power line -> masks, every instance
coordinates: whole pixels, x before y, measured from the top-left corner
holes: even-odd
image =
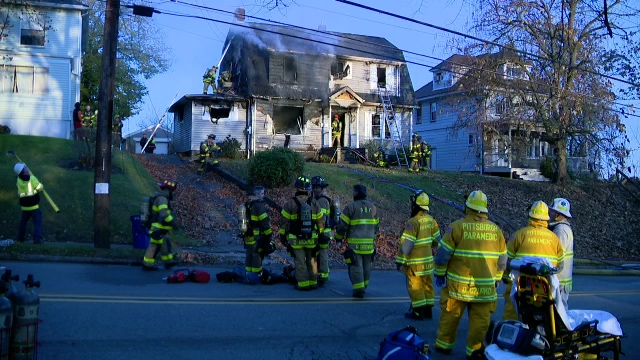
[[[405,16],[393,13],[361,4],[348,0],[335,0],[339,2],[379,13],[401,19],[446,32],[470,39],[499,47],[503,49],[512,51],[535,58],[539,60],[547,61],[592,74],[600,76],[634,86],[640,87],[640,84],[637,84],[631,81],[600,73],[599,72],[570,65],[560,61],[549,59],[543,56],[535,54],[522,50],[517,49],[510,46],[503,45],[494,41],[484,39],[468,34],[453,30],[429,23],[410,18]]]

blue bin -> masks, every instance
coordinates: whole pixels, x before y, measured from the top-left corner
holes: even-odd
[[[134,215],[130,217],[132,224],[132,228],[133,248],[138,249],[146,249],[150,242],[150,238],[148,233],[141,223],[139,215]]]

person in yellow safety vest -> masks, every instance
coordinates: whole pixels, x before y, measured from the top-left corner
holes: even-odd
[[[420,159],[421,149],[420,138],[418,134],[414,132],[412,139],[409,151],[409,158],[410,162],[409,167],[409,172],[419,172],[420,166]]]
[[[382,147],[380,147],[378,151],[374,153],[373,157],[375,162],[376,166],[381,167],[386,167],[388,166],[388,162],[386,160],[386,155]]]
[[[24,242],[27,223],[32,217],[34,230],[33,237],[33,244],[42,244],[42,212],[39,206],[40,196],[38,194],[44,190],[43,184],[31,173],[25,163],[20,162],[15,164],[14,171],[17,176],[17,189],[19,197],[19,202],[21,209],[21,218],[18,231],[17,242]]]
[[[216,73],[218,69],[219,68],[215,65],[210,68],[206,70],[203,76],[203,94],[208,94],[208,90],[209,86],[211,86],[213,90],[213,94],[217,92],[215,80],[216,78]]]
[[[222,149],[216,144],[214,142],[216,136],[213,134],[209,134],[207,140],[201,143],[200,148],[200,165],[198,169],[198,174],[202,174],[207,171],[210,165],[216,166],[219,162],[216,158],[216,153]]]
[[[369,284],[372,262],[375,255],[375,237],[378,232],[380,219],[379,218],[376,207],[371,201],[367,200],[367,193],[365,185],[359,184],[353,187],[353,195],[354,201],[345,207],[340,216],[340,220],[337,226],[335,237],[337,241],[337,246],[341,249],[343,238],[347,243],[347,249],[343,255],[348,266],[349,277],[352,283],[353,289],[353,297],[360,298],[364,297],[365,291]]]
[[[256,284],[262,271],[262,262],[269,246],[271,242],[270,240],[272,233],[268,212],[263,201],[265,193],[265,188],[261,186],[255,186],[251,191],[248,202],[245,204],[247,217],[249,218],[247,231],[244,235],[245,255],[246,255],[245,266],[247,273],[247,279],[254,279]]]
[[[431,150],[429,145],[426,141],[422,141],[421,143],[420,162],[420,170],[425,171],[426,171],[430,168]]]
[[[150,199],[151,205],[151,210],[149,214],[150,230],[149,228],[150,239],[150,243],[143,258],[143,270],[149,271],[158,269],[155,263],[158,253],[162,253],[161,256],[165,268],[169,269],[177,264],[177,262],[173,253],[170,238],[170,233],[178,229],[177,219],[173,216],[171,205],[173,194],[178,184],[172,180],[167,179],[158,183],[159,191]]]
[[[411,196],[411,217],[406,224],[400,238],[396,260],[397,270],[407,276],[407,286],[411,302],[410,310],[405,314],[406,318],[417,320],[432,319],[432,311],[435,301],[435,293],[433,285],[434,260],[433,256],[437,251],[438,244],[440,240],[440,231],[437,221],[428,213],[430,200],[428,194],[420,190]]]
[[[328,280],[330,275],[328,249],[330,243],[332,239],[332,234],[334,226],[331,216],[332,206],[332,201],[327,195],[327,191],[328,183],[320,176],[314,176],[311,180],[313,194],[313,198],[321,209],[323,214],[325,226],[323,232],[319,234],[318,240],[319,248],[317,256],[318,268],[318,286],[322,288]]]
[[[554,198],[549,211],[552,222],[549,223],[549,229],[553,231],[558,237],[565,251],[565,257],[562,271],[558,273],[560,285],[560,290],[564,307],[568,309],[568,302],[569,294],[572,290],[572,279],[574,248],[574,237],[571,225],[569,221],[572,217],[570,211],[570,204],[568,200],[563,198]]]
[[[453,350],[457,335],[457,329],[462,316],[467,308],[469,317],[469,328],[466,345],[466,355],[469,359],[473,352],[482,348],[485,335],[490,325],[491,314],[496,311],[497,301],[496,289],[507,264],[506,244],[503,233],[499,227],[488,219],[487,197],[482,191],[476,190],[469,195],[465,204],[465,217],[452,223],[447,230],[441,241],[435,260],[436,285],[442,288],[440,295],[441,316],[435,344],[436,352],[449,353]]]
[[[339,114],[335,114],[334,117],[333,121],[331,123],[332,137],[331,144],[332,142],[332,147],[340,147],[341,145],[342,124],[341,123]]]
[[[536,257],[545,258],[549,260],[554,268],[561,272],[565,256],[564,250],[558,236],[548,229],[549,212],[548,207],[543,201],[535,201],[531,207],[528,214],[529,218],[527,226],[515,232],[512,239],[507,244],[507,250],[509,261],[514,260],[520,260],[524,257]],[[513,285],[513,280],[505,274],[504,280],[507,284],[504,295],[505,301],[505,306],[503,320],[519,320],[519,317],[511,300],[511,292]]]
[[[308,202],[312,188],[308,176],[303,175],[294,182],[296,190],[294,197],[288,200],[283,207],[281,213],[280,240],[295,260],[295,276],[297,283],[294,289],[301,290],[317,289],[317,278],[318,270],[317,265],[318,235],[324,233],[324,220],[323,211],[315,200],[311,199],[310,204]]]

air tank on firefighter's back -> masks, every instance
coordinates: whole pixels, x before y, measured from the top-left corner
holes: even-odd
[[[335,197],[333,201],[333,208],[334,206],[333,213],[333,218],[332,220],[334,225],[336,225],[339,223],[341,212],[341,205],[339,197]]]
[[[248,224],[246,210],[246,205],[242,204],[238,206],[237,210],[238,230],[240,231],[240,235],[242,236],[247,232],[248,228]]]
[[[29,274],[26,281],[22,281],[25,285],[25,289],[16,294],[14,304],[14,316],[10,356],[10,360],[32,360],[36,350],[36,341],[38,322],[38,316],[40,300],[38,294],[34,291],[34,287],[40,287],[40,282],[33,279],[33,275]]]
[[[145,224],[149,218],[149,197],[144,197],[141,203],[140,210],[140,220],[141,224]]]
[[[13,306],[10,300],[4,295],[9,288],[9,284],[1,279],[0,281],[0,360],[8,360],[11,338],[11,333],[13,317]]]

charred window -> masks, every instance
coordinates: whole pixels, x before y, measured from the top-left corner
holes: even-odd
[[[273,120],[275,133],[283,133],[295,135],[301,135],[304,124],[303,112],[304,108],[303,107],[287,106],[273,106]]]
[[[386,68],[382,67],[377,67],[377,72],[378,86],[382,87],[386,87]]]
[[[342,61],[338,61],[334,63],[333,62],[331,69],[331,75],[333,75],[335,79],[351,78],[349,76],[351,72],[351,66],[348,62]]]
[[[283,63],[283,81],[285,82],[292,83],[297,81],[297,65],[294,57],[285,57]]]

